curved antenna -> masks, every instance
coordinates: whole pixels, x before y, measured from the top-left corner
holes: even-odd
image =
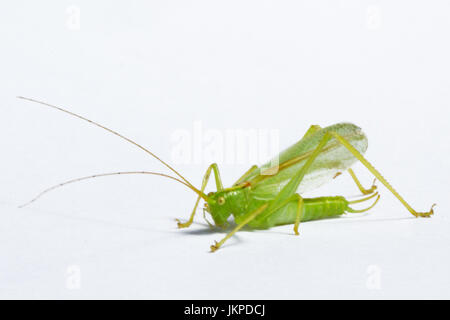
[[[87,176],[69,180],[58,184],[44,190],[31,200],[23,205],[19,206],[19,209],[29,205],[34,202],[40,198],[45,194],[58,188],[66,185],[94,178],[118,175],[142,174],[155,175],[165,177],[176,181],[181,183],[191,189],[206,201],[208,200],[208,197],[204,195],[201,191],[179,179],[162,173],[145,171],[129,171],[127,172],[119,172],[105,173]]]
[[[189,185],[193,187],[193,185],[177,171],[153,153],[141,145],[126,137],[117,132],[102,125],[98,123],[88,119],[82,116],[69,111],[57,106],[53,105],[34,99],[21,96],[16,97],[18,98],[43,105],[63,112],[80,119],[86,121],[107,131],[125,140],[141,149],[159,161],[172,171],[177,175]]]

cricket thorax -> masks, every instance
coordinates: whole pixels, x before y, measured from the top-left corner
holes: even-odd
[[[249,201],[249,197],[250,187],[242,187],[238,188],[234,187],[235,188],[230,188],[220,191],[208,194],[209,200],[206,205],[206,211],[210,213],[214,221],[217,226],[224,226],[231,214],[239,214],[246,211]]]

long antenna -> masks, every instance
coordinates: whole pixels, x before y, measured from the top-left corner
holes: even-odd
[[[181,183],[189,188],[198,194],[202,198],[207,201],[208,199],[203,193],[194,187],[177,178],[162,173],[145,171],[129,171],[125,172],[117,172],[97,174],[78,178],[69,180],[58,184],[44,190],[31,200],[23,205],[19,206],[19,209],[29,205],[34,202],[40,198],[45,194],[53,190],[66,185],[94,178],[104,177],[108,176],[119,175],[142,174],[155,175],[164,177],[169,178],[176,181]]]
[[[18,98],[43,105],[63,112],[83,120],[88,122],[101,128],[123,139],[136,146],[152,156],[163,164],[177,175],[189,185],[192,187],[195,187],[191,183],[178,172],[168,164],[146,148],[130,139],[113,130],[106,127],[98,123],[88,119],[82,116],[69,111],[57,106],[53,105],[34,99],[21,96],[16,97]]]

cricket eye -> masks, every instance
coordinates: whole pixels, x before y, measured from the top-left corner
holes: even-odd
[[[218,199],[218,203],[219,205],[223,205],[225,202],[225,198],[223,197],[219,197]]]

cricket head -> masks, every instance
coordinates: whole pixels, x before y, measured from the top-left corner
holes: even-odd
[[[207,195],[207,199],[205,205],[205,211],[209,213],[213,217],[214,223],[218,226],[227,226],[227,220],[231,214],[239,215],[246,211],[248,207],[248,203],[250,188],[243,186],[235,186],[230,188],[229,188],[215,192],[212,192]]]
[[[224,226],[227,224],[227,220],[231,214],[230,201],[230,197],[229,192],[223,191],[219,191],[217,192],[212,192],[207,195],[208,199],[205,203],[205,207],[204,210],[209,213],[217,226]]]

